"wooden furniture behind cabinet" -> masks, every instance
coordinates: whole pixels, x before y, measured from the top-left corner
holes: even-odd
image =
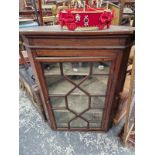
[[[35,28],[20,29],[20,34],[22,35],[26,49],[28,53],[41,93],[42,101],[48,122],[51,128],[55,130],[86,131],[107,131],[110,127],[117,108],[117,104],[119,99],[119,95],[122,90],[123,86],[129,53],[134,39],[134,28],[119,26],[110,26],[112,28],[101,31],[73,31],[63,30],[58,26],[43,26]]]

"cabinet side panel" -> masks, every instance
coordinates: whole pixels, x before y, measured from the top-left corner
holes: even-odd
[[[54,121],[52,120],[53,116],[51,112],[51,110],[49,110],[49,106],[47,102],[48,101],[46,89],[43,84],[43,80],[44,80],[42,76],[42,71],[38,63],[39,62],[35,62],[34,59],[36,55],[34,54],[37,52],[32,52],[31,49],[30,50],[27,46],[26,49],[28,54],[28,58],[29,56],[30,61],[35,77],[40,90],[41,97],[44,110],[49,124],[51,128],[55,129]],[[24,42],[25,43],[28,45],[29,45],[28,37],[27,39],[24,35],[23,37],[22,35]]]
[[[127,64],[130,52],[131,46],[126,49],[127,50],[122,51],[122,56],[121,63],[118,76],[117,81],[117,83],[115,91],[115,98],[113,100],[113,105],[111,109],[110,115],[109,126],[112,124],[113,119],[116,114],[120,98],[120,93],[122,92],[125,80],[127,67],[128,63]]]
[[[122,52],[119,52],[116,57],[115,62],[114,70],[113,71],[113,75],[112,84],[111,84],[109,97],[107,102],[108,102],[107,108],[106,111],[106,118],[105,122],[106,122],[103,128],[105,129],[103,130],[107,131],[109,128],[111,124],[111,119],[114,117],[111,117],[111,109],[112,109],[114,105],[113,101],[117,96],[115,94],[115,90],[118,80],[117,82],[118,78],[119,74],[118,76],[120,70],[121,62],[123,56]],[[119,80],[121,80],[120,78]]]

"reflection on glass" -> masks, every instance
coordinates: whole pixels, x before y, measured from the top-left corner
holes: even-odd
[[[43,66],[42,64],[45,76],[56,75],[60,75],[60,67],[59,63],[43,63]]]
[[[109,73],[111,62],[94,62],[93,65],[93,74],[109,74]]]
[[[87,95],[85,93],[78,88],[75,89],[69,94],[74,95]]]
[[[52,97],[54,96],[50,97],[50,102],[51,100],[50,104],[51,103],[53,108],[65,107],[65,98],[63,97]]]
[[[54,111],[54,115],[57,123],[67,123],[74,117],[76,116],[71,112],[67,110],[52,110]]]
[[[83,75],[67,75],[67,76],[70,80],[76,84],[78,84],[87,76]]]
[[[45,77],[45,78],[47,85],[49,94],[67,94],[73,87],[74,89],[74,85],[69,82],[61,76],[49,76]]]
[[[66,75],[88,75],[90,70],[90,64],[87,62],[74,62],[70,63],[66,62],[68,63],[63,63],[63,73]]]
[[[89,127],[92,128],[101,128],[101,123],[89,123]]]
[[[101,122],[102,118],[102,113],[104,112],[100,109],[91,109],[89,110],[82,115],[82,117],[83,117],[90,122],[94,122],[92,123],[97,122]]]
[[[100,95],[98,94],[103,95],[107,94],[106,93],[106,91],[108,80],[108,76],[98,75],[94,76],[96,75],[92,76],[91,76],[85,81],[80,85],[81,87],[82,88],[89,93],[93,95],[93,94],[95,95]]]
[[[68,123],[57,123],[57,127],[60,128],[68,128]]]
[[[70,127],[73,128],[80,128],[85,127],[86,129],[87,125],[87,122],[84,120],[78,117],[79,118],[76,118],[70,122]]]
[[[70,94],[67,98],[68,98],[68,107],[72,110],[78,114],[82,112],[87,109],[88,109],[89,104],[89,100],[88,96],[84,95],[74,95]]]
[[[94,108],[104,108],[105,97],[96,96],[92,96],[91,99],[91,107]]]

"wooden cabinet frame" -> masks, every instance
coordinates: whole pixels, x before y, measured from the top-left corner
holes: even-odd
[[[20,32],[23,37],[24,43],[28,52],[32,66],[40,88],[43,106],[49,123],[50,127],[55,130],[66,130],[73,131],[71,130],[94,131],[107,131],[111,125],[112,121],[116,111],[119,98],[119,94],[122,90],[125,77],[126,68],[127,66],[127,62],[130,50],[133,41],[134,35],[134,28],[128,28],[129,31],[117,30],[112,33],[111,31],[106,32],[102,31],[84,32],[85,33],[79,32],[74,33],[69,31],[64,32],[54,31],[54,30],[48,33],[44,30],[40,31],[41,30],[30,32],[24,29]],[[108,81],[107,89],[107,93],[102,121],[102,127],[98,129],[78,128],[71,129],[69,128],[57,128],[55,119],[53,111],[49,102],[49,96],[46,84],[45,83],[44,74],[40,63],[47,62],[56,62],[60,63],[67,62],[88,62],[105,61],[107,60],[113,61],[110,70],[110,77]],[[79,44],[81,39],[84,43]],[[95,39],[98,41],[96,43]]]

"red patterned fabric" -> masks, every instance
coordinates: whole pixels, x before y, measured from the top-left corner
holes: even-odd
[[[99,8],[96,9],[96,10],[92,8],[87,8],[84,12],[83,9],[69,10],[61,11],[59,14],[59,21],[61,26],[68,26],[66,27],[70,30],[75,30],[77,26],[78,27],[99,27],[99,29],[103,30],[106,25],[108,29],[109,28],[111,24],[113,17],[113,12],[111,11],[107,11],[103,9]]]

